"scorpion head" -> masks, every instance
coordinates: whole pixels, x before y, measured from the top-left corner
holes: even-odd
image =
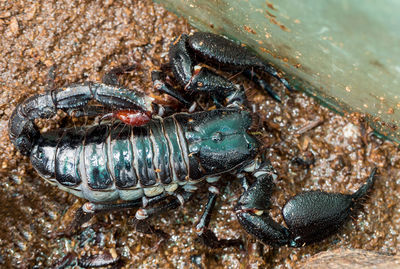
[[[191,164],[191,176],[195,178],[200,177],[204,174],[214,174],[228,170],[238,166],[251,159],[257,154],[259,144],[255,137],[249,134],[248,131],[252,122],[252,118],[249,112],[235,109],[222,109],[211,111],[208,113],[196,113],[185,116],[184,114],[178,119],[186,129],[185,133],[189,148],[189,161]]]

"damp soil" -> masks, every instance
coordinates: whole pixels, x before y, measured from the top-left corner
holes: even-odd
[[[64,229],[74,212],[84,201],[57,189],[43,181],[33,169],[27,158],[18,153],[8,139],[8,120],[16,105],[29,96],[46,91],[47,72],[56,65],[55,85],[59,87],[77,82],[100,81],[103,74],[114,67],[136,62],[139,66],[127,75],[123,82],[126,87],[149,93],[153,91],[150,73],[166,62],[169,43],[179,34],[194,31],[185,20],[148,1],[24,1],[0,2],[0,31],[2,38],[0,53],[0,185],[0,267],[41,268],[53,265],[69,255],[85,256],[108,252],[118,254],[126,268],[248,268],[262,267],[295,268],[309,257],[322,251],[343,248],[354,248],[390,254],[397,254],[400,225],[399,199],[400,155],[397,145],[377,137],[365,123],[363,115],[348,115],[340,116],[329,111],[302,93],[289,93],[273,79],[266,78],[283,97],[283,103],[277,103],[250,83],[243,80],[254,114],[258,116],[258,134],[263,143],[263,147],[279,175],[273,197],[271,213],[277,221],[283,223],[279,210],[291,196],[305,190],[320,189],[331,192],[353,193],[364,183],[373,167],[378,167],[378,179],[362,210],[358,211],[339,233],[317,244],[300,248],[273,248],[263,245],[245,233],[236,220],[233,208],[242,191],[239,181],[226,177],[227,185],[219,200],[210,226],[220,238],[241,238],[245,243],[245,251],[234,248],[211,249],[198,242],[193,228],[207,198],[206,188],[199,191],[192,200],[179,210],[165,213],[151,219],[152,224],[169,235],[169,239],[161,241],[159,237],[136,232],[132,221],[135,211],[99,215],[83,227],[72,238],[56,234]],[[47,128],[60,127],[57,117]]]

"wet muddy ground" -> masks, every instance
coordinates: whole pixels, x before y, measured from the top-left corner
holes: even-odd
[[[259,244],[241,229],[232,210],[242,190],[238,181],[229,180],[224,193],[218,201],[211,225],[218,236],[225,238],[240,238],[246,242],[246,251],[233,248],[209,249],[197,241],[193,228],[207,196],[206,191],[200,193],[182,209],[160,215],[151,221],[155,226],[169,234],[170,238],[158,245],[159,238],[135,232],[132,223],[134,212],[120,212],[96,217],[71,238],[53,235],[64,228],[74,210],[85,201],[56,189],[43,181],[33,170],[27,159],[17,153],[8,139],[8,119],[16,105],[30,95],[44,92],[48,70],[56,64],[56,85],[61,86],[76,82],[101,80],[102,75],[113,67],[136,62],[141,65],[125,77],[124,86],[148,92],[152,91],[150,72],[166,62],[169,43],[176,35],[193,30],[186,22],[149,1],[57,2],[36,1],[0,2],[0,31],[2,38],[0,53],[0,129],[1,133],[0,150],[0,266],[37,268],[48,267],[63,258],[69,252],[79,256],[99,253],[106,250],[118,253],[127,268],[169,268],[254,268],[258,266],[289,268],[296,267],[309,257],[322,251],[340,248],[357,248],[389,254],[397,254],[400,225],[399,198],[400,154],[396,145],[376,137],[364,122],[362,115],[339,116],[322,107],[312,99],[300,93],[288,93],[272,78],[270,83],[284,96],[282,104],[276,102],[249,83],[245,82],[246,92],[260,121],[259,128],[266,152],[281,177],[277,179],[271,212],[278,221],[282,221],[279,210],[288,198],[303,190],[318,189],[347,193],[354,192],[365,180],[373,167],[378,167],[379,177],[362,211],[337,234],[318,244],[296,249],[285,247],[273,248]],[[295,161],[295,157],[314,158],[314,164],[307,168]],[[57,126],[57,118],[49,128]]]

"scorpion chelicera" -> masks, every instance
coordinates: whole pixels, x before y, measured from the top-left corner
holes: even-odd
[[[206,244],[216,247],[233,245],[238,241],[218,239],[208,228],[211,213],[219,191],[214,185],[222,175],[231,174],[241,179],[244,190],[234,209],[240,223],[246,231],[266,245],[296,247],[319,241],[336,232],[351,214],[351,210],[371,188],[374,182],[375,167],[365,184],[352,194],[328,193],[321,191],[308,191],[295,196],[286,203],[282,211],[286,227],[273,220],[269,215],[270,199],[277,175],[260,149],[260,142],[249,131],[252,121],[252,114],[246,110],[247,102],[243,86],[236,84],[197,62],[218,63],[218,67],[239,70],[278,101],[279,97],[261,77],[260,73],[265,72],[276,78],[290,90],[288,82],[279,76],[276,70],[247,49],[221,36],[209,33],[199,32],[190,35],[182,34],[171,43],[169,54],[170,66],[175,78],[185,91],[176,91],[165,79],[162,72],[153,71],[152,76],[155,88],[174,97],[190,109],[191,113],[182,112],[163,117],[154,114],[153,98],[142,93],[124,88],[118,84],[117,76],[126,69],[114,69],[103,78],[103,83],[92,83],[76,84],[32,96],[18,105],[12,114],[9,124],[9,135],[12,142],[21,153],[30,157],[32,165],[43,178],[61,189],[88,200],[78,211],[74,223],[75,227],[90,219],[95,213],[126,208],[137,208],[135,218],[140,221],[168,210],[177,208],[189,200],[203,181],[209,182],[209,197],[196,230]],[[96,101],[125,123],[105,121],[93,125],[55,130],[41,133],[35,123],[35,119],[53,117],[59,109],[77,115],[99,115],[100,111],[88,101]],[[196,92],[209,94],[216,106],[214,110],[193,112],[194,108],[189,99]]]

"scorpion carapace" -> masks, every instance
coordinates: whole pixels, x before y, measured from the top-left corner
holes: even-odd
[[[209,94],[218,109],[207,111],[173,113],[165,117],[152,115],[152,99],[139,92],[118,86],[117,77],[121,69],[111,71],[100,83],[77,84],[30,97],[17,106],[10,118],[9,129],[10,139],[21,153],[30,156],[32,164],[41,176],[60,188],[89,201],[79,210],[72,226],[76,227],[89,219],[94,213],[126,208],[138,208],[135,218],[139,221],[177,207],[188,201],[200,186],[199,182],[206,181],[210,184],[208,201],[196,229],[198,234],[206,244],[217,248],[241,244],[240,240],[220,240],[208,229],[211,213],[219,192],[215,185],[221,176],[227,174],[235,175],[242,180],[244,191],[235,208],[237,218],[246,231],[265,244],[276,246],[288,245],[294,247],[322,240],[337,231],[348,218],[352,209],[372,187],[377,169],[373,169],[366,183],[354,194],[327,193],[320,191],[310,191],[297,195],[287,202],[282,212],[287,227],[276,222],[269,216],[270,199],[277,175],[260,149],[260,142],[249,131],[252,121],[252,114],[246,110],[247,100],[242,86],[234,83],[213,71],[198,65],[195,59],[202,59],[241,71],[279,102],[279,97],[255,71],[265,72],[275,77],[290,89],[288,82],[279,76],[277,71],[246,49],[223,37],[208,33],[196,33],[192,35],[182,35],[171,43],[169,55],[171,70],[184,91],[180,92],[164,81],[162,72],[153,72],[152,77],[155,88],[176,98],[191,111],[196,109],[190,96],[197,92]],[[103,120],[100,124],[57,130],[41,133],[35,124],[34,119],[53,117],[59,109],[68,112],[87,111],[78,115],[99,115],[100,111],[89,104],[93,99],[113,113],[146,115],[148,119],[133,122],[128,125]]]

